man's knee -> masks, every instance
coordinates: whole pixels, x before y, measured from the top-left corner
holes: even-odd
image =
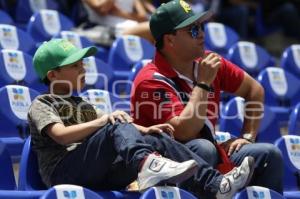
[[[213,166],[214,166],[217,164],[218,160],[218,154],[215,145],[209,141],[205,139],[195,139],[187,143],[186,144],[186,145],[189,149],[202,158],[209,164]]]

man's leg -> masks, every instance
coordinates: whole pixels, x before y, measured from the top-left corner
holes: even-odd
[[[279,149],[272,144],[262,143],[256,143],[252,144],[245,145],[237,152],[233,153],[230,158],[238,166],[246,156],[252,156],[255,160],[255,169],[252,181],[251,180],[251,185],[256,185],[266,187],[274,190],[282,194],[283,188],[282,184],[283,180],[283,162],[282,155]]]
[[[199,169],[197,173],[194,178],[182,183],[180,187],[192,192],[196,195],[202,198],[214,198],[219,188],[221,181],[223,177],[218,171],[214,169],[205,161],[200,157],[194,153],[185,145],[178,142],[171,138],[166,134],[157,134],[145,135],[145,141],[153,146],[158,152],[162,154],[166,157],[176,161],[181,162],[186,160],[193,159],[198,163]]]
[[[210,165],[215,168],[217,165],[219,161],[219,156],[217,151],[215,145],[208,140],[204,139],[194,139],[184,144],[190,149],[190,150],[200,157]]]

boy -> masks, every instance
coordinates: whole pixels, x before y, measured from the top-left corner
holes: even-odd
[[[32,103],[28,116],[33,148],[37,154],[41,176],[45,184],[49,187],[58,184],[75,184],[95,189],[116,189],[123,188],[138,177],[139,186],[141,190],[155,185],[163,181],[174,183],[181,182],[194,174],[198,164],[193,160],[178,163],[155,154],[151,145],[145,143],[142,136],[135,127],[131,124],[132,120],[124,111],[116,111],[111,114],[97,115],[92,106],[80,98],[71,95],[73,90],[81,90],[84,86],[84,71],[82,59],[95,54],[97,50],[93,47],[78,49],[67,41],[60,39],[55,39],[42,44],[34,55],[33,61],[36,72],[43,81],[50,86],[50,93],[38,96]],[[163,130],[172,130],[171,125],[157,125],[149,128],[136,126],[142,133],[159,132]]]

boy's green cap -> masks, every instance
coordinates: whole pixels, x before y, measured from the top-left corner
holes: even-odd
[[[44,80],[47,75],[47,72],[56,68],[65,66],[66,65],[74,63],[86,57],[93,56],[97,51],[97,47],[93,46],[81,49],[78,48],[68,41],[63,39],[53,39],[43,43],[37,50],[33,58],[33,64],[36,71],[39,77]]]
[[[195,14],[189,4],[183,0],[174,0],[167,3],[163,4],[159,7],[156,9],[155,13],[151,16],[150,21],[150,29],[152,34],[156,41],[158,41],[165,34],[173,31],[174,30],[182,28],[187,26],[193,23],[198,20],[204,21],[208,19],[212,16],[212,12],[208,11]]]

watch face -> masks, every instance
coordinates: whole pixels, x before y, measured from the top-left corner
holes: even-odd
[[[250,140],[251,140],[252,142],[253,138],[252,134],[248,133],[245,134],[244,133],[242,137],[245,139]]]

